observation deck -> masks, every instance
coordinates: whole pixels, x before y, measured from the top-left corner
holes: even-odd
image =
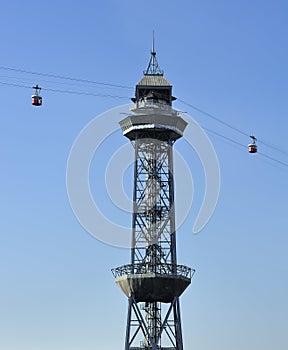
[[[175,297],[179,297],[189,285],[194,274],[195,270],[183,265],[167,264],[162,263],[157,265],[138,263],[140,264],[130,264],[119,267],[112,270],[116,283],[128,298],[133,295],[136,302],[152,302],[156,301],[166,303],[172,302]]]
[[[136,137],[142,134],[149,137],[159,139],[159,140],[168,138],[174,140],[174,141],[182,137],[187,124],[187,122],[180,116],[178,111],[174,110],[169,104],[164,101],[161,101],[148,98],[144,98],[136,102],[136,106],[130,109],[134,114],[129,115],[119,123],[125,136],[131,140],[135,140]]]

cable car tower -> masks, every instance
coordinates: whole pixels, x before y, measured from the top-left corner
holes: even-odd
[[[131,100],[135,103],[131,110],[131,114],[120,122],[123,133],[131,142],[135,150],[133,207],[131,263],[112,270],[117,284],[128,298],[128,309],[125,345],[125,350],[183,350],[179,297],[189,285],[195,270],[177,263],[176,248],[175,214],[174,193],[173,162],[173,146],[176,140],[182,137],[187,124],[172,107],[172,103],[175,99],[172,95],[172,86],[166,79],[158,64],[153,44],[150,61],[144,75],[136,87],[135,97]]]

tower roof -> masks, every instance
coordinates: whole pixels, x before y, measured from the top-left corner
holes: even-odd
[[[156,58],[156,52],[154,46],[154,31],[153,33],[153,37],[151,55],[148,65],[147,69],[143,72],[144,74],[140,81],[136,84],[135,98],[130,99],[138,106],[139,104],[148,103],[151,105],[152,102],[158,104],[172,105],[172,101],[176,100],[172,95],[172,84],[164,77],[164,73],[161,69]]]
[[[148,86],[150,87],[155,86],[159,87],[161,86],[166,87],[170,87],[173,85],[162,75],[154,74],[156,75],[148,74],[144,74],[144,75],[140,81],[138,82],[137,86]]]

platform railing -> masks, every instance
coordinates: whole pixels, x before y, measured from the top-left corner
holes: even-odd
[[[130,264],[125,265],[112,269],[112,272],[115,278],[116,278],[128,275],[141,274],[150,274],[152,273],[163,276],[173,276],[186,278],[190,280],[195,272],[195,270],[183,265],[179,265],[166,263],[156,264],[156,265],[149,262],[142,262],[144,263]]]

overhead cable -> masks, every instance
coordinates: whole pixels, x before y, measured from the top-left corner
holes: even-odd
[[[90,80],[86,79],[81,79],[65,76],[52,74],[39,72],[30,71],[19,69],[9,67],[1,66],[0,65],[0,69],[8,71],[20,72],[21,73],[36,75],[62,79],[66,80],[82,82],[83,83],[95,84],[112,87],[127,89],[133,89],[132,87],[123,85],[113,84],[97,81]]]

